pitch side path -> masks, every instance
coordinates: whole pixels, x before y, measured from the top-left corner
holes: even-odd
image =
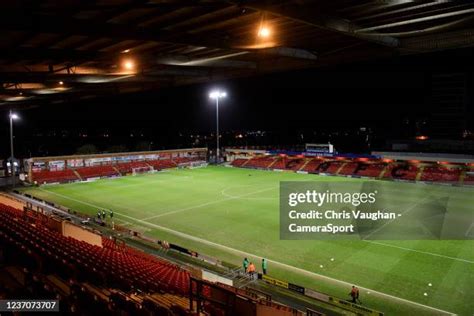
[[[343,298],[347,298],[352,284],[362,287],[361,298],[363,304],[391,315],[399,314],[412,315],[443,315],[447,314],[474,315],[474,241],[318,241],[314,240],[292,241],[279,240],[279,181],[363,181],[355,179],[220,167],[208,167],[199,169],[170,170],[153,174],[100,180],[95,182],[68,184],[25,189],[30,194],[94,216],[98,208],[112,209],[116,215],[115,221],[155,238],[167,240],[238,265],[244,256],[248,256],[259,268],[261,256],[269,259],[269,275]],[[449,192],[448,212],[461,212],[465,214],[474,214],[474,188],[453,187],[437,185],[409,184],[383,181],[384,190],[392,192],[399,208],[408,209],[428,195],[435,196],[441,192]]]

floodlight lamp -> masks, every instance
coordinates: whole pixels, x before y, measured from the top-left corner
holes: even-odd
[[[11,113],[10,116],[11,119],[14,120],[18,120],[19,118],[19,116],[15,113]]]
[[[258,32],[258,36],[261,37],[266,38],[270,36],[271,32],[269,28],[264,26],[260,27],[260,28]]]
[[[133,70],[135,67],[135,65],[133,61],[129,59],[128,59],[123,62],[123,67],[127,70]]]
[[[209,95],[210,98],[213,99],[223,98],[227,96],[226,92],[217,90],[213,90],[215,91],[211,91]]]

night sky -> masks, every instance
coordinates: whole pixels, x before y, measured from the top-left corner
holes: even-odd
[[[222,131],[239,131],[260,130],[271,131],[274,136],[270,142],[292,145],[303,140],[294,135],[313,135],[317,131],[356,129],[360,127],[370,127],[379,139],[381,147],[384,139],[410,137],[417,131],[402,123],[406,121],[429,120],[431,81],[432,73],[461,71],[473,73],[473,49],[464,49],[431,54],[408,56],[350,64],[341,64],[336,67],[317,68],[281,73],[261,75],[227,81],[164,89],[156,91],[85,100],[75,103],[43,106],[38,108],[19,110],[22,120],[15,123],[16,145],[18,154],[23,156],[48,154],[73,153],[83,143],[94,143],[103,151],[105,144],[123,144],[133,151],[133,144],[139,141],[153,141],[153,149],[187,145],[188,140],[179,139],[179,134],[208,133],[215,131],[215,104],[207,97],[210,90],[217,87],[227,90],[228,98],[220,103],[220,123]],[[8,152],[8,130],[7,111],[2,111],[4,119],[1,129],[2,152],[3,158]],[[108,132],[111,136],[103,142],[90,136]],[[83,130],[90,138],[77,140],[74,135]],[[65,135],[51,135],[52,131],[65,131]],[[134,138],[129,140],[130,133],[134,133]],[[143,138],[136,138],[138,134],[144,134]],[[321,140],[308,138],[303,141]]]

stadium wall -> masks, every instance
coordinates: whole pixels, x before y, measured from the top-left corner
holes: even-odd
[[[67,221],[62,221],[62,232],[63,236],[68,237],[70,237],[78,240],[83,241],[96,246],[102,247],[102,238],[101,236],[70,223],[66,222]]]

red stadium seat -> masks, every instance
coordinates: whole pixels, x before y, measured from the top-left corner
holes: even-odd
[[[425,167],[422,174],[421,179],[423,181],[443,182],[446,183],[457,183],[460,181],[461,169],[457,168],[450,169],[448,168],[436,166],[430,167]]]
[[[123,174],[132,173],[133,169],[136,168],[143,168],[150,167],[150,165],[143,161],[130,161],[132,162],[129,162],[119,163],[114,166]]]
[[[474,185],[474,168],[470,168],[472,169],[468,169],[463,181],[464,184],[470,185]]]
[[[386,178],[392,179],[411,180],[415,180],[419,170],[417,166],[415,165],[400,164],[394,163],[396,164],[389,165],[383,177]]]
[[[174,168],[177,166],[175,162],[171,160],[167,159],[165,160],[151,160],[147,161],[148,164],[152,166],[156,170],[160,170],[170,168]]]
[[[298,171],[301,169],[306,162],[306,159],[302,158],[291,158],[287,160],[285,169],[289,170]]]
[[[337,174],[338,170],[341,168],[344,163],[342,162],[334,161],[336,162],[327,162],[329,163],[329,167],[324,171],[322,171],[322,172],[330,174]]]
[[[202,160],[201,158],[197,157],[176,157],[171,160],[176,164],[188,163],[190,162]]]
[[[344,164],[342,168],[339,172],[338,174],[343,175],[353,175],[357,169],[359,165],[357,162],[348,162]]]
[[[104,165],[102,166],[93,166],[89,167],[77,168],[76,171],[78,172],[82,179],[92,178],[97,177],[105,177],[109,176],[120,175],[119,174],[115,168],[111,165]]]
[[[304,165],[303,171],[305,171],[309,173],[316,173],[320,165],[323,161],[315,158],[316,159],[311,159],[306,165],[305,167]]]
[[[263,156],[265,157],[261,157],[251,158],[250,161],[244,166],[247,167],[261,169],[266,169],[274,162],[276,158],[271,156]]]
[[[248,161],[248,159],[236,159],[234,160],[233,160],[231,164],[236,167],[240,167]]]
[[[386,165],[381,163],[370,163],[372,164],[365,163],[363,164],[361,163],[355,173],[356,175],[366,177],[379,177],[384,169]]]
[[[185,295],[188,291],[189,285],[189,273],[170,263],[126,246],[117,247],[114,243],[107,239],[103,239],[103,247],[96,246],[73,238],[67,237],[40,224],[32,225],[25,220],[23,212],[12,207],[0,204],[0,230],[3,235],[7,236],[27,249],[32,249],[46,259],[50,259],[55,262],[59,261],[76,266],[84,275],[92,280],[98,277],[104,278],[126,289],[133,287],[138,288],[147,287],[143,290],[159,291],[164,290]]]
[[[65,182],[77,180],[79,179],[72,169],[66,169],[64,170],[52,171],[48,170],[34,171],[32,175],[33,180],[39,182],[37,183],[42,183]]]

